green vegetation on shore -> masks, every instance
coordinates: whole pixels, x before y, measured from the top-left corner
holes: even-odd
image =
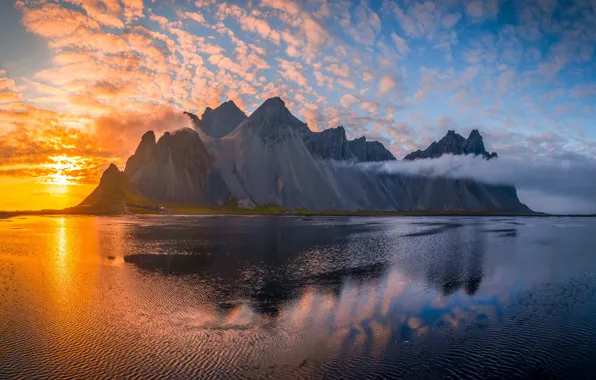
[[[212,214],[251,215],[292,215],[315,216],[539,216],[548,214],[534,213],[523,214],[517,213],[494,212],[454,211],[390,211],[368,210],[349,211],[335,210],[328,210],[314,211],[306,209],[288,209],[274,205],[264,205],[251,208],[228,207],[216,208],[203,208],[183,207],[179,208],[175,207],[166,209],[164,213],[177,214],[187,214],[191,215]]]
[[[99,211],[97,208],[89,209],[78,207],[61,210],[15,211],[0,211],[0,215],[8,216],[19,215],[110,215],[133,214],[196,215],[288,215],[311,216],[555,216],[542,213],[518,213],[496,212],[456,211],[389,211],[367,210],[350,211],[330,210],[313,211],[306,209],[289,209],[275,205],[262,205],[250,208],[243,208],[232,205],[227,205],[219,207],[201,207],[186,205],[168,205],[164,207],[149,207],[129,204],[124,208],[125,212],[113,212],[111,208]],[[559,215],[563,216],[593,216],[591,215]]]

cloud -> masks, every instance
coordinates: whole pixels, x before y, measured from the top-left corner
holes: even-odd
[[[328,71],[332,73],[333,75],[345,78],[348,78],[350,75],[350,71],[348,65],[344,63],[340,64],[335,63],[330,65],[325,69]]]
[[[441,23],[441,25],[446,29],[450,29],[456,25],[459,21],[461,18],[461,14],[457,13],[447,13],[442,16]]]
[[[123,15],[123,8],[117,0],[67,0],[71,3],[80,6],[88,16],[98,22],[99,24],[114,28],[122,29],[124,25],[121,19]]]
[[[388,74],[383,74],[379,80],[378,89],[379,87],[378,94],[380,96],[384,96],[391,92],[393,92],[397,89],[398,83],[398,81],[396,77],[392,75]]]
[[[343,87],[350,90],[355,90],[356,88],[356,84],[352,81],[344,78],[340,78],[336,80],[338,84],[339,84]]]
[[[471,1],[466,7],[466,12],[470,17],[475,18],[481,18],[484,14],[484,8],[482,0],[474,0],[476,1]]]
[[[590,85],[578,85],[572,88],[571,91],[571,96],[574,98],[585,98],[596,97],[596,85],[592,84],[588,84]]]
[[[368,45],[373,45],[381,29],[381,22],[378,14],[368,7],[367,2],[360,2],[351,13],[349,9],[344,11],[340,24],[346,33],[353,38],[353,40],[361,44]]]
[[[142,0],[120,0],[124,7],[124,15],[128,22],[129,21],[143,17],[144,5]]]
[[[410,51],[410,49],[407,43],[404,39],[400,37],[394,32],[391,32],[391,37],[396,46],[396,47],[400,54],[404,55],[404,56],[408,54]]]
[[[511,89],[517,76],[516,72],[512,70],[511,70],[504,72],[499,76],[498,81],[498,87],[501,92],[504,92]]]
[[[473,19],[480,20],[486,18],[492,18],[496,17],[499,11],[499,0],[473,0],[468,3],[465,9],[468,16]]]
[[[362,102],[360,106],[361,109],[367,111],[369,115],[374,116],[372,117],[377,117],[379,113],[379,107],[377,103],[371,102]]]
[[[382,9],[384,13],[395,17],[404,31],[406,35],[412,38],[421,39],[433,40],[437,34],[442,31],[449,30],[455,26],[461,17],[457,6],[459,2],[449,1],[440,2],[428,1],[412,1],[400,3],[389,0],[382,1]]]
[[[350,94],[345,94],[347,95],[343,95],[340,99],[340,105],[345,108],[350,108],[355,104],[359,102],[359,99],[354,96]]]
[[[0,109],[0,122],[8,119],[15,128],[3,134],[0,140],[0,166],[2,175],[31,176],[46,179],[57,173],[56,160],[72,160],[76,165],[60,169],[59,173],[73,182],[84,183],[96,183],[108,163],[114,162],[122,167],[126,159],[134,150],[144,132],[152,129],[156,134],[191,126],[190,120],[183,114],[168,108],[154,109],[152,113],[143,114],[123,112],[94,119],[73,117],[23,104],[20,108],[8,109]]]
[[[284,11],[291,15],[295,16],[299,15],[300,11],[300,7],[299,7],[297,2],[293,0],[261,0],[261,5]]]
[[[418,101],[422,100],[424,97],[424,92],[421,90],[417,90],[415,94],[414,95],[414,99]]]
[[[184,12],[183,15],[184,18],[193,20],[198,23],[201,24],[205,25],[207,24],[205,19],[201,13],[195,12]]]
[[[277,59],[280,64],[280,74],[284,75],[288,80],[292,81],[301,86],[304,87],[308,85],[308,80],[303,74],[304,69],[302,65],[296,61],[290,61],[279,58]]]
[[[12,79],[5,77],[6,73],[6,71],[4,70],[0,70],[0,90],[16,91],[16,87],[15,83]]]
[[[3,103],[9,103],[21,101],[21,99],[20,95],[15,93],[9,92],[0,92],[0,104]]]
[[[86,16],[79,12],[62,7],[56,4],[45,4],[40,8],[30,8],[22,7],[23,13],[23,23],[28,30],[41,36],[53,39],[65,38],[72,35],[76,31],[80,31],[99,30],[99,24],[94,20]]]

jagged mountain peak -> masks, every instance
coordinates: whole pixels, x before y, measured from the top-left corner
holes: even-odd
[[[265,100],[259,108],[263,107],[266,108],[270,107],[279,108],[286,108],[286,106],[285,101],[280,98],[282,97],[277,96],[276,97],[272,97]]]
[[[405,160],[410,160],[432,158],[438,158],[444,154],[461,155],[465,155],[472,154],[477,156],[480,155],[487,159],[497,158],[499,156],[495,153],[490,153],[486,151],[482,136],[478,129],[473,129],[467,139],[457,133],[453,130],[448,130],[447,134],[437,142],[438,141],[433,142],[426,150],[418,150],[409,154],[404,157]]]
[[[219,138],[224,137],[231,133],[234,129],[246,119],[247,115],[235,104],[233,100],[228,100],[214,109],[207,107],[200,118],[196,115],[188,112],[183,112],[190,117],[196,129],[199,129],[209,136],[215,138]]]
[[[266,114],[269,115],[274,115],[278,117],[286,117],[293,116],[289,110],[286,106],[285,102],[279,97],[273,97],[264,101],[250,116],[250,118],[255,118]]]
[[[468,138],[464,144],[464,151],[466,154],[483,155],[487,153],[484,145],[483,138],[477,129],[473,129]]]
[[[124,172],[130,179],[138,169],[140,167],[146,164],[151,158],[155,149],[156,143],[156,137],[154,131],[147,131],[142,137],[140,142],[136,149],[134,154],[127,160]]]
[[[112,176],[116,173],[120,173],[120,171],[117,166],[113,163],[112,162],[104,172],[100,181]]]
[[[148,131],[142,136],[141,141],[145,143],[154,144],[156,143],[156,137],[154,132],[152,131]]]
[[[206,108],[201,117],[202,120],[205,121],[213,115],[219,111],[229,113],[236,113],[244,115],[246,117],[245,113],[237,106],[233,100],[228,100],[220,105],[214,109],[210,107],[206,107]]]
[[[478,137],[482,138],[482,137],[478,129],[473,129],[470,133],[469,137],[468,138],[468,139]]]
[[[448,131],[444,137],[439,140],[439,142],[442,141],[453,141],[458,142],[465,141],[465,138],[453,130],[448,130]]]
[[[120,181],[122,175],[123,177],[124,175],[125,174],[121,171],[119,169],[114,163],[111,163],[108,167],[103,173],[100,179],[100,185],[104,184],[104,185],[109,183],[114,182]]]
[[[384,147],[382,143],[374,141],[367,141],[366,137],[362,136],[353,140],[348,140],[343,125],[337,127],[324,130],[320,132],[311,132],[304,136],[304,141],[307,148],[315,158],[330,159],[337,161],[354,161],[358,162],[383,161],[396,160],[392,153]]]
[[[200,138],[195,130],[191,128],[185,127],[186,128],[182,128],[172,131],[173,132],[166,131],[158,141],[158,142],[164,138],[168,138],[171,136],[189,136],[193,138]]]
[[[255,134],[265,139],[277,139],[289,133],[299,135],[303,135],[311,132],[306,124],[294,116],[286,106],[285,102],[280,97],[274,97],[268,99],[251,114],[238,128],[243,133]]]

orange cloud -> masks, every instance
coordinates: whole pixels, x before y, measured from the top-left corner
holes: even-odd
[[[53,40],[68,37],[79,31],[99,30],[99,24],[95,21],[79,12],[71,10],[56,4],[46,3],[40,8],[28,8],[22,3],[18,3],[20,8],[23,12],[23,24],[28,30],[32,32]]]
[[[30,106],[24,105],[20,108],[0,109],[0,122],[7,121],[14,125],[13,129],[3,134],[0,140],[0,175],[25,176],[34,176],[43,180],[58,175],[74,183],[95,183],[109,162],[115,162],[121,166],[134,150],[142,134],[149,129],[159,133],[191,126],[190,120],[183,114],[168,108],[160,108],[151,113],[142,114],[134,113],[120,113],[94,119],[83,117],[78,118]],[[69,166],[59,166],[59,162],[72,162]]]
[[[120,0],[124,7],[124,15],[128,21],[139,18],[143,17],[143,13],[144,7],[143,0]]]
[[[21,100],[21,98],[18,94],[10,92],[1,92],[0,95],[0,104],[4,103],[8,103],[17,102]]]
[[[16,91],[16,86],[14,81],[10,79],[5,77],[6,73],[6,71],[4,70],[0,70],[0,91]]]
[[[276,60],[279,62],[281,70],[277,71],[282,75],[289,80],[303,87],[308,86],[308,82],[307,78],[303,75],[304,68],[299,62],[295,61],[290,61],[279,58]]]
[[[90,17],[97,21],[98,23],[109,27],[121,29],[125,26],[121,20],[123,14],[123,10],[118,0],[67,0],[71,3],[80,6],[86,13]]]

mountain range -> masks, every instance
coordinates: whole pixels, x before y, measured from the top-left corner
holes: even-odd
[[[519,201],[515,187],[506,185],[498,186],[471,181],[374,172],[357,163],[391,161],[397,159],[380,142],[368,141],[363,137],[348,141],[343,126],[318,132],[311,131],[308,126],[289,111],[282,99],[275,97],[267,100],[248,117],[231,100],[214,109],[207,108],[200,118],[194,114],[186,113],[193,122],[194,129],[185,128],[171,133],[167,132],[157,140],[152,130],[144,134],[135,152],[128,160],[122,173],[112,166],[105,172],[111,175],[102,180],[94,193],[109,193],[124,212],[123,204],[139,204],[139,195],[153,206],[170,206],[175,205],[221,207],[230,206],[247,208],[266,205],[273,205],[289,209],[306,209],[314,211],[367,211],[443,212],[454,211],[528,213],[532,211]],[[403,158],[409,160],[439,157],[443,154],[468,154],[479,155],[487,159],[497,159],[497,154],[486,152],[481,134],[475,129],[467,139],[452,131],[423,151],[416,151]],[[127,191],[113,192],[114,186],[121,186]],[[118,177],[117,185],[107,180]],[[89,208],[89,198],[81,204]]]

